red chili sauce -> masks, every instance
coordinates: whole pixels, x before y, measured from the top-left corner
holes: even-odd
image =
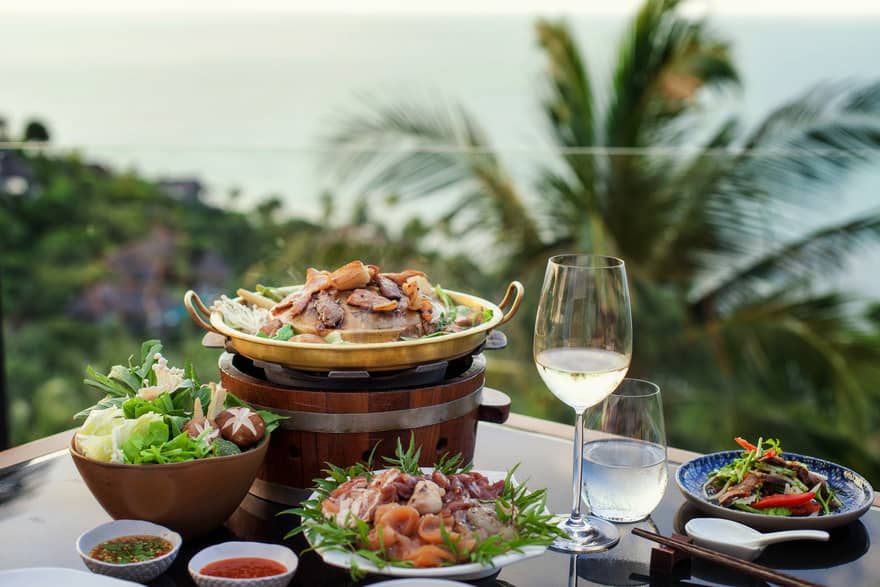
[[[92,558],[114,564],[123,564],[140,562],[157,558],[171,551],[173,546],[170,542],[160,537],[147,535],[132,535],[117,538],[103,542],[94,547],[88,555]]]
[[[269,559],[257,557],[239,557],[223,559],[210,563],[202,568],[199,573],[205,575],[229,578],[252,578],[272,576],[286,573],[288,569],[284,565]]]

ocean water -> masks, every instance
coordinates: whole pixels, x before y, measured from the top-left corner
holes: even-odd
[[[247,208],[268,195],[278,195],[289,210],[317,219],[321,190],[336,192],[344,209],[359,190],[340,185],[330,171],[334,155],[325,138],[344,113],[355,111],[367,100],[405,97],[430,103],[441,99],[464,104],[482,124],[520,186],[530,185],[537,163],[554,159],[540,108],[543,60],[534,36],[534,15],[406,16],[402,15],[0,14],[0,113],[16,131],[30,115],[48,120],[54,142],[63,149],[77,148],[88,157],[150,176],[196,176],[207,184],[211,201]],[[711,19],[718,32],[731,41],[743,79],[743,92],[726,97],[721,112],[706,112],[706,120],[717,120],[726,109],[737,109],[753,124],[774,107],[823,80],[880,78],[878,17],[865,17],[729,16]],[[880,159],[816,199],[815,210],[796,221],[807,228],[843,218],[880,204]],[[580,15],[569,17],[599,87],[606,85],[624,17]],[[880,269],[877,252],[859,252],[841,280],[849,289],[880,295],[880,288],[870,276]],[[403,217],[422,203],[381,212],[387,218]],[[241,191],[237,200],[227,196],[233,188]]]

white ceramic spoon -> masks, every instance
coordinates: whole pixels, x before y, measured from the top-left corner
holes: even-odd
[[[686,533],[699,545],[740,558],[751,561],[758,557],[768,544],[792,540],[813,540],[826,541],[830,538],[828,532],[817,530],[797,530],[762,533],[738,522],[719,518],[694,518],[687,522],[685,529]]]

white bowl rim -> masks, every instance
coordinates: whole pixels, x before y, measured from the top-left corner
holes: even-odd
[[[105,565],[112,568],[134,568],[148,565],[176,556],[182,545],[183,540],[180,534],[164,526],[144,520],[126,519],[118,519],[102,524],[84,532],[77,538],[76,547],[78,554],[83,558],[101,565]],[[159,532],[167,533],[172,540],[172,549],[166,554],[143,561],[127,563],[111,563],[92,557],[82,549],[82,541],[88,535],[98,530],[122,524],[120,523],[135,523],[144,525],[144,530],[138,532],[144,535],[160,537]],[[116,538],[132,535],[136,533],[120,533]]]
[[[291,556],[293,561],[292,565],[285,564],[270,554],[263,554],[262,557],[283,564],[287,569],[286,573],[262,577],[239,578],[223,577],[226,581],[239,581],[243,583],[247,581],[258,581],[262,579],[272,579],[293,574],[298,569],[299,557],[293,550],[283,544],[253,541],[227,541],[205,547],[192,556],[187,564],[189,573],[200,578],[217,578],[212,576],[202,574],[199,570],[194,568],[193,563],[197,558],[203,555],[210,557],[210,552],[221,547],[244,547],[268,550],[279,550]],[[250,554],[228,555],[211,559],[205,562],[201,566],[229,558],[248,557],[256,557],[261,555]]]

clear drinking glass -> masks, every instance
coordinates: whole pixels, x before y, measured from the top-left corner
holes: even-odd
[[[612,523],[581,514],[582,498],[581,486],[584,414],[586,409],[600,402],[614,390],[623,379],[629,367],[632,349],[632,332],[630,303],[624,261],[613,257],[571,254],[552,257],[548,262],[537,313],[534,340],[534,357],[541,378],[555,396],[573,409],[576,413],[574,446],[571,515],[560,524],[568,537],[555,541],[551,548],[566,552],[593,552],[608,549],[619,541],[619,533]]]
[[[593,515],[615,522],[634,522],[648,517],[661,501],[667,485],[667,446],[660,388],[654,383],[636,379],[624,379],[620,386],[600,404],[587,411],[586,428],[606,433],[584,445],[584,496]]]

